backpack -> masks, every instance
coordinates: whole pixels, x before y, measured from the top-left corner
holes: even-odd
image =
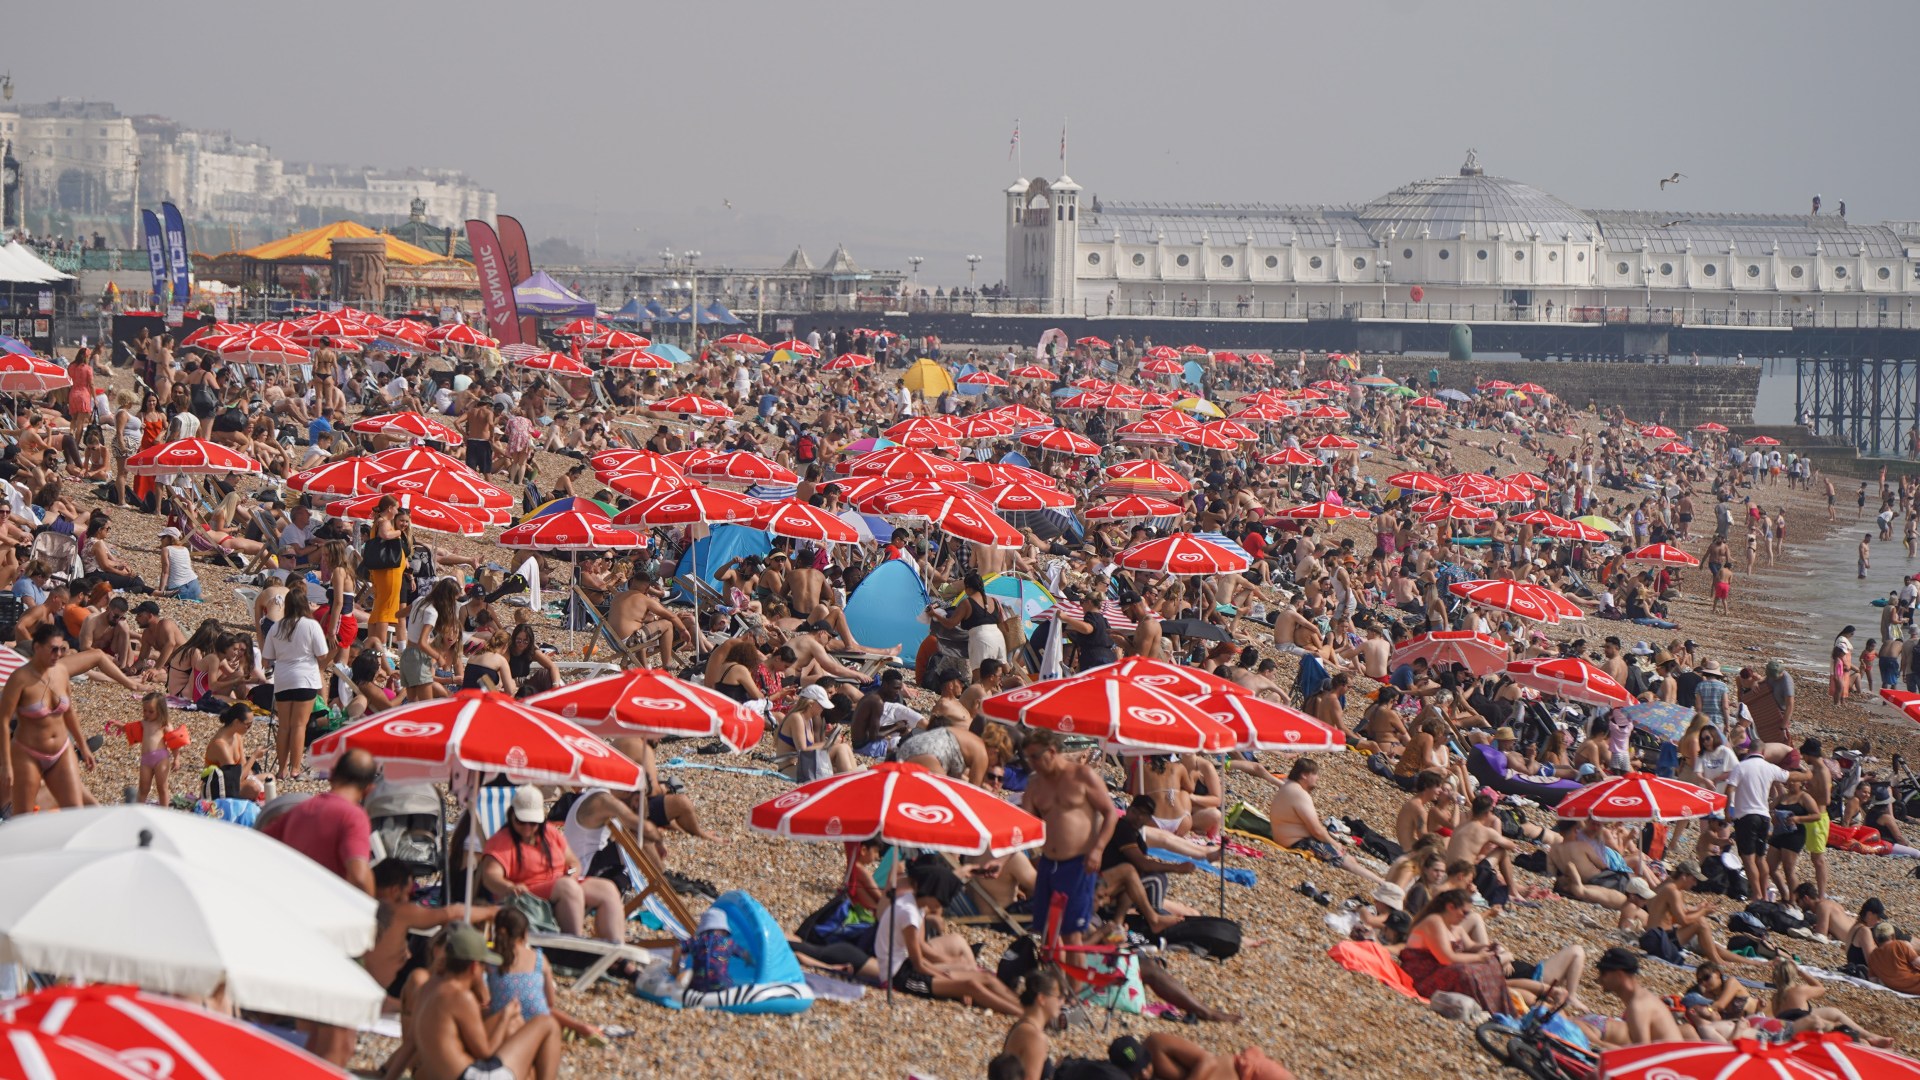
[[[1778,903],[1764,900],[1756,900],[1747,905],[1745,913],[1753,917],[1773,932],[1786,933],[1804,926],[1804,922]]]
[[[810,463],[815,460],[816,452],[816,444],[811,436],[803,435],[795,442],[795,449],[796,459],[803,463]]]
[[[1728,919],[1729,932],[1763,939],[1770,931],[1769,925],[1748,911],[1733,913]]]
[[[1344,821],[1364,852],[1390,864],[1404,855],[1404,851],[1396,840],[1384,836],[1376,832],[1362,820],[1357,818],[1346,818]]]
[[[1226,960],[1237,954],[1242,947],[1242,933],[1239,924],[1230,919],[1208,916],[1190,916],[1169,927],[1159,935],[1169,949],[1183,949],[1216,960]]]

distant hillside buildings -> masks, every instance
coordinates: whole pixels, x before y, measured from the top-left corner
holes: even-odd
[[[64,99],[0,112],[0,149],[4,149],[8,181],[0,211],[6,227],[60,235],[104,234],[113,245],[129,244],[136,204],[152,207],[171,199],[197,228],[221,227],[222,236],[194,240],[197,248],[218,251],[347,217],[378,227],[405,224],[418,200],[430,225],[457,227],[467,218],[495,219],[496,195],[458,171],[416,168],[394,170],[283,161],[263,144],[237,139],[228,132],[196,130],[160,116],[122,116],[111,103]]]

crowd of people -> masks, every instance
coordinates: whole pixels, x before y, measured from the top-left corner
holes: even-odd
[[[85,674],[141,691],[138,800],[266,800],[319,785],[304,756],[313,738],[367,715],[476,688],[523,697],[566,683],[568,626],[593,648],[677,672],[766,716],[766,762],[798,783],[898,759],[1002,793],[1047,823],[1044,845],[1030,854],[948,860],[865,844],[851,862],[838,922],[797,926],[792,947],[808,969],[995,1011],[1015,1020],[991,1075],[1047,1076],[1050,1028],[1084,993],[1081,969],[1128,956],[1149,994],[1195,1020],[1234,1020],[1128,944],[1191,932],[1205,912],[1173,882],[1217,869],[1243,829],[1226,781],[1245,776],[1271,788],[1256,832],[1352,881],[1364,896],[1354,931],[1381,944],[1423,997],[1458,993],[1492,1014],[1560,1007],[1592,1046],[1834,1030],[1885,1041],[1818,997],[1816,977],[1715,928],[1725,898],[1749,898],[1847,950],[1846,971],[1901,991],[1920,991],[1920,966],[1878,898],[1844,911],[1828,887],[1829,829],[1861,823],[1905,845],[1867,749],[1794,736],[1795,682],[1778,661],[1727,672],[1676,624],[1680,603],[1699,595],[1730,611],[1732,581],[1777,558],[1787,521],[1769,487],[1802,467],[1703,436],[1651,433],[1615,410],[1576,411],[1551,395],[1475,387],[1435,409],[1417,379],[1363,378],[1342,360],[1216,363],[1190,393],[1208,406],[1274,388],[1327,416],[1248,420],[1260,435],[1226,451],[1124,430],[1138,415],[1069,406],[1078,379],[1155,385],[1149,341],[948,357],[988,371],[1044,362],[1053,378],[1012,380],[986,400],[1028,410],[1176,479],[1128,488],[1091,458],[1030,450],[1007,435],[969,446],[974,463],[1017,461],[1083,511],[1116,490],[1176,501],[1151,523],[1022,518],[1018,546],[967,545],[911,520],[855,548],[784,539],[709,569],[718,602],[693,608],[671,599],[677,557],[704,529],[657,529],[650,547],[565,562],[534,551],[531,565],[497,565],[487,550],[424,532],[399,498],[382,499],[364,523],[327,516],[327,504],[284,483],[293,473],[408,440],[351,431],[354,415],[417,411],[461,432],[465,468],[514,492],[524,512],[556,498],[621,502],[593,461],[605,451],[748,450],[795,473],[792,497],[835,515],[863,508],[843,479],[858,445],[904,419],[977,413],[972,395],[908,390],[897,370],[936,343],[839,328],[805,338],[821,357],[872,356],[873,366],[774,365],[716,344],[673,372],[605,370],[592,380],[529,375],[489,348],[439,354],[317,343],[307,365],[253,366],[142,333],[125,374],[84,349],[69,364],[74,386],[22,412],[0,468],[11,489],[0,566],[17,600],[11,632],[26,659],[0,696],[14,729],[4,759],[14,813],[95,801],[83,778],[97,751],[81,729],[70,681]],[[408,1031],[387,1069],[427,1077],[554,1076],[563,1034],[606,1037],[556,1002],[550,959],[527,944],[526,908],[545,913],[559,933],[622,941],[627,933],[614,826],[667,857],[666,835],[710,840],[699,804],[662,779],[651,739],[617,740],[646,776],[636,792],[515,790],[502,826],[473,846],[474,894],[445,907],[419,906],[410,870],[370,856],[372,763],[347,754],[314,796],[269,816],[268,830],[382,900],[389,918],[368,963]],[[1128,657],[1191,665],[1339,730],[1401,805],[1391,834],[1363,838],[1316,806],[1321,764],[1303,753],[1277,775],[1251,755],[1107,755],[1054,734],[989,721],[983,704],[997,692]],[[1431,631],[1473,631],[1507,660],[1583,658],[1639,701],[1682,709],[1684,734],[1653,739],[1616,711],[1544,697],[1504,669],[1396,657],[1401,647]],[[1595,782],[1633,772],[1680,778],[1728,795],[1725,814],[1670,828],[1558,819],[1491,780]],[[1602,1017],[1579,994],[1590,960],[1578,944],[1528,961],[1494,934],[1504,911],[1554,899],[1601,907],[1640,949],[1608,948],[1595,963],[1621,1013]],[[915,655],[855,637],[849,599],[885,562],[907,562],[929,589],[928,643]],[[1255,1048],[1230,1058],[1162,1032],[1112,1047],[1110,1066],[1155,1076],[1285,1075]],[[1449,586],[1474,579],[1550,588],[1618,632],[1558,639],[1517,613],[1461,600]],[[1119,552],[1174,529],[1221,536],[1247,555],[1247,572],[1179,578],[1121,567]],[[127,458],[159,443],[199,436],[254,458],[265,475],[189,484],[130,473]],[[954,919],[1032,925],[1069,952],[1026,972],[984,969]],[[1469,494],[1402,489],[1379,466],[1451,476],[1468,457],[1491,479],[1523,473],[1531,494],[1467,514]],[[1638,984],[1641,954],[1696,966],[1696,989],[1672,1009]],[[1697,541],[1696,512],[1712,515],[1698,569],[1628,561],[1631,549]],[[675,392],[722,401],[735,416],[706,425],[643,407]],[[1036,620],[988,586],[1003,573],[1039,583],[1057,603]],[[115,521],[164,515],[150,563],[116,543]],[[245,619],[192,618],[193,605],[245,577]],[[689,947],[696,986],[725,983],[724,948]],[[556,618],[524,602],[533,577],[571,585]],[[195,711],[219,717],[193,764],[178,719]],[[1605,522],[1600,542],[1539,523],[1538,512]],[[310,1046],[341,1063],[355,1050],[351,1034],[315,1029]],[[1353,525],[1281,512],[1313,504],[1367,514]],[[1742,992],[1733,971],[1767,976],[1773,1000]],[[1836,686],[1856,663],[1846,635],[1835,646]],[[1915,597],[1899,593],[1885,610],[1910,625]],[[1266,465],[1260,456],[1307,453],[1310,464]],[[409,951],[410,930],[436,930],[431,947]],[[1746,528],[1744,571],[1730,544]]]

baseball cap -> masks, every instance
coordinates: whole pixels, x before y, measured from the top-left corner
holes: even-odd
[[[457,960],[498,965],[503,962],[503,958],[490,948],[486,938],[477,930],[470,926],[458,926],[449,931],[444,940],[444,947],[448,956]]]
[[[1598,972],[1619,971],[1631,974],[1639,974],[1641,965],[1638,957],[1632,950],[1619,946],[1607,948],[1597,964]]]
[[[547,816],[544,800],[538,788],[532,785],[524,785],[515,790],[511,805],[511,813],[514,820],[526,823],[536,823],[543,822]]]
[[[1776,678],[1785,671],[1783,663],[1777,660],[1772,660],[1767,663],[1765,667],[1766,674],[1768,678]]]
[[[160,530],[157,535],[159,537],[169,537],[177,539],[182,535],[178,529],[170,526]]]
[[[1108,1055],[1108,1062],[1131,1077],[1136,1077],[1142,1074],[1151,1063],[1139,1038],[1131,1036],[1123,1036],[1112,1041],[1109,1046]]]
[[[1700,867],[1694,861],[1684,860],[1675,865],[1671,871],[1671,876],[1677,877],[1684,876],[1699,880],[1703,879]]]
[[[799,694],[800,699],[817,704],[824,708],[831,707],[831,700],[825,689],[815,683],[802,688]]]

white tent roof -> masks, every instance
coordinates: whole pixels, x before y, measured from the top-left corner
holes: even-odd
[[[0,282],[20,284],[42,284],[72,280],[72,276],[64,273],[51,266],[17,241],[12,241],[0,250]]]

